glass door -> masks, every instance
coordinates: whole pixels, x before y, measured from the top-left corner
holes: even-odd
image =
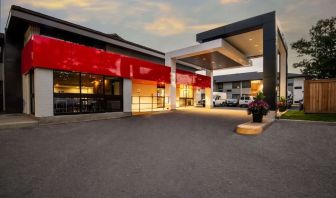
[[[180,90],[179,105],[180,107],[193,106],[194,104],[194,96],[193,87],[189,85],[180,85],[179,92]]]
[[[165,85],[157,85],[157,108],[164,108],[165,106]]]

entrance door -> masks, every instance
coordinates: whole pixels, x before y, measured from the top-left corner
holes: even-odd
[[[165,106],[165,85],[157,85],[157,108],[164,108]]]
[[[194,98],[193,87],[189,85],[180,85],[179,92],[180,90],[179,105],[180,107],[193,106],[194,104]]]

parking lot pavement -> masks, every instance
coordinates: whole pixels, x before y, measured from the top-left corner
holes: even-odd
[[[244,111],[216,110],[181,110],[153,115],[137,116],[126,118],[57,125],[50,125],[33,128],[12,129],[0,130],[0,197],[49,197],[116,197],[120,198],[125,197],[232,197],[336,197],[336,129],[335,125],[294,122],[276,122],[260,136],[240,136],[233,132],[236,125],[250,119]]]

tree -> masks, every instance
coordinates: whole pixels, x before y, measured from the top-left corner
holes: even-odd
[[[302,57],[304,59],[302,61],[293,64],[293,68],[300,68],[301,72],[305,75],[310,79],[319,79],[336,78],[336,16],[331,18],[318,21],[316,25],[311,28],[309,33],[310,37],[310,40],[301,39],[291,44],[292,49],[298,52],[298,57]]]

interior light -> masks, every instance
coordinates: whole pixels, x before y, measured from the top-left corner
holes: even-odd
[[[249,41],[252,41],[254,39],[250,38],[249,37]]]
[[[253,46],[257,47],[260,45],[256,44]]]

